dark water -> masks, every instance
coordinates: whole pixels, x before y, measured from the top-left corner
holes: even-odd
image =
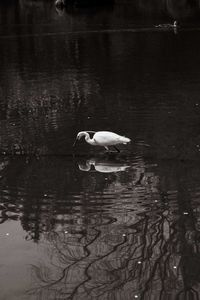
[[[119,2],[112,6],[104,7],[69,7],[64,11],[56,10],[52,1],[22,1],[1,1],[0,8],[0,234],[0,300],[71,299],[83,300],[96,299],[107,300],[158,299],[199,299],[200,295],[200,78],[200,30],[198,1],[136,1],[132,3]],[[120,147],[122,153],[107,155],[102,149],[89,146],[82,140],[74,152],[72,146],[76,133],[81,130],[110,130],[131,137],[131,145]],[[155,24],[173,22],[175,18],[179,21],[180,27],[176,29],[154,28]]]

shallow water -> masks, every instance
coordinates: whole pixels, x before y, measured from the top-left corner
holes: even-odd
[[[11,1],[0,5],[0,214],[0,278],[1,300],[70,299],[193,299],[200,298],[200,258],[199,251],[200,235],[199,231],[200,209],[199,205],[200,189],[200,117],[199,80],[200,44],[198,16],[199,7],[188,3],[177,6],[172,0],[163,7],[150,2],[149,7],[140,0],[136,4],[120,3],[110,7],[72,8],[62,11],[56,10],[52,1]],[[121,153],[106,154],[101,148],[92,147],[81,140],[74,152],[72,146],[76,133],[81,130],[111,130],[130,137],[133,143],[120,146]],[[155,24],[172,22],[176,17],[180,23],[180,28],[167,30],[155,28]]]

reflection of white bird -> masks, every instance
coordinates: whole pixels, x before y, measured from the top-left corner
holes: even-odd
[[[130,166],[119,162],[98,160],[94,159],[88,159],[85,164],[83,164],[79,163],[78,165],[80,170],[83,171],[91,171],[91,167],[94,167],[95,171],[97,171],[103,173],[111,173],[122,172],[126,170]]]
[[[129,138],[122,136],[119,135],[115,133],[107,131],[100,131],[96,132],[92,131],[82,131],[77,134],[77,136],[75,142],[73,146],[76,144],[77,140],[79,140],[83,137],[85,137],[85,141],[91,145],[98,146],[102,146],[107,150],[109,150],[108,146],[112,146],[119,152],[121,151],[114,145],[122,144],[126,144],[130,142],[131,141]],[[94,133],[93,138],[90,138],[89,132],[92,133]]]

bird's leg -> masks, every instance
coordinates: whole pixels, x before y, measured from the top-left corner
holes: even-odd
[[[117,147],[113,145],[114,149],[119,153],[120,153],[120,151]]]
[[[106,146],[103,147],[107,150],[106,151],[110,152],[109,151],[109,148]]]

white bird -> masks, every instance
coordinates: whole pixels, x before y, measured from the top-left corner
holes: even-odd
[[[74,147],[76,144],[77,140],[79,140],[83,137],[85,137],[85,141],[91,145],[98,146],[103,146],[108,152],[109,150],[108,146],[112,146],[119,152],[121,151],[114,145],[122,144],[126,144],[130,142],[131,141],[129,138],[122,136],[119,135],[115,133],[107,131],[97,131],[99,132],[91,131],[82,131],[78,133],[75,141],[73,145]],[[94,133],[93,138],[90,138],[89,132],[90,133]]]

